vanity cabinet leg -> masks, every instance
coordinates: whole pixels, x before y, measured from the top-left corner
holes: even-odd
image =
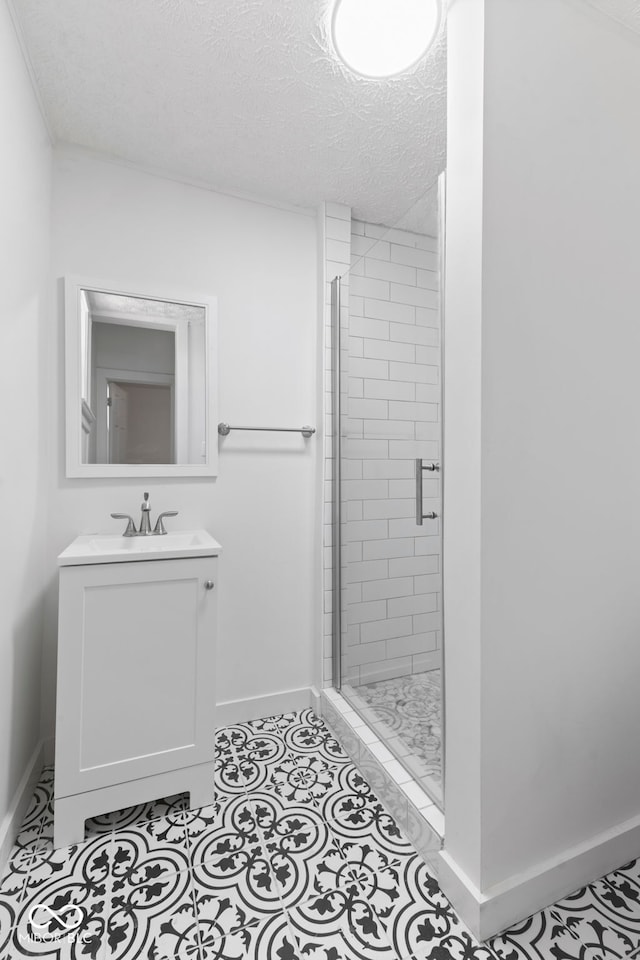
[[[190,772],[190,777],[187,784],[190,795],[190,799],[189,803],[191,810],[212,804],[215,800],[214,771],[216,762],[212,761],[211,763],[200,764],[192,768]]]
[[[73,797],[54,799],[54,830],[53,847],[57,849],[84,842],[85,836],[85,819]]]

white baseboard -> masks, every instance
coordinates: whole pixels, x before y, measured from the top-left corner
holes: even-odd
[[[316,714],[320,716],[322,712],[321,699],[321,693],[316,686],[312,686],[310,691],[311,695],[311,707]]]
[[[309,686],[299,689],[284,691],[264,696],[223,702],[217,704],[216,721],[218,727],[300,710],[308,708],[312,705],[312,690]]]
[[[443,891],[461,917],[478,939],[485,940],[632,860],[640,857],[640,815],[602,833],[591,840],[574,847],[526,872],[513,876],[481,893],[445,849],[440,852],[439,880]]]
[[[12,848],[27,810],[35,787],[39,779],[43,765],[43,743],[41,740],[36,747],[15,793],[9,809],[0,826],[0,877],[2,876]]]

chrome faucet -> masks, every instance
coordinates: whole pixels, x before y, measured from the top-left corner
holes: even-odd
[[[139,530],[136,530],[135,524],[133,518],[127,514],[115,513],[111,513],[111,517],[115,519],[127,519],[127,525],[123,537],[129,537],[164,535],[167,533],[163,522],[164,518],[178,515],[178,511],[166,511],[160,514],[153,529],[151,529],[150,516],[151,507],[149,501],[149,492],[144,492],[144,498],[141,507],[141,518]]]
[[[141,519],[138,534],[142,536],[151,535],[150,515],[149,492],[144,492],[143,497],[143,502],[141,506]]]

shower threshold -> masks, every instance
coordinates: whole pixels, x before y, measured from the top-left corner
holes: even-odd
[[[362,682],[357,686],[343,683],[342,693],[354,709],[373,730],[426,792],[439,809],[443,810],[442,773],[442,703],[441,670],[437,668],[394,678]]]
[[[366,720],[356,711],[342,694],[333,688],[326,688],[321,691],[319,708],[323,718],[336,735],[339,741],[401,828],[434,870],[438,869],[438,853],[442,846],[445,827],[444,815],[420,783],[392,754]]]

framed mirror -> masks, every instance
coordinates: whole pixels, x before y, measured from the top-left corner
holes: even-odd
[[[217,474],[216,393],[216,301],[215,297],[185,296],[159,291],[133,290],[77,277],[65,277],[66,477],[138,477],[213,476]]]

